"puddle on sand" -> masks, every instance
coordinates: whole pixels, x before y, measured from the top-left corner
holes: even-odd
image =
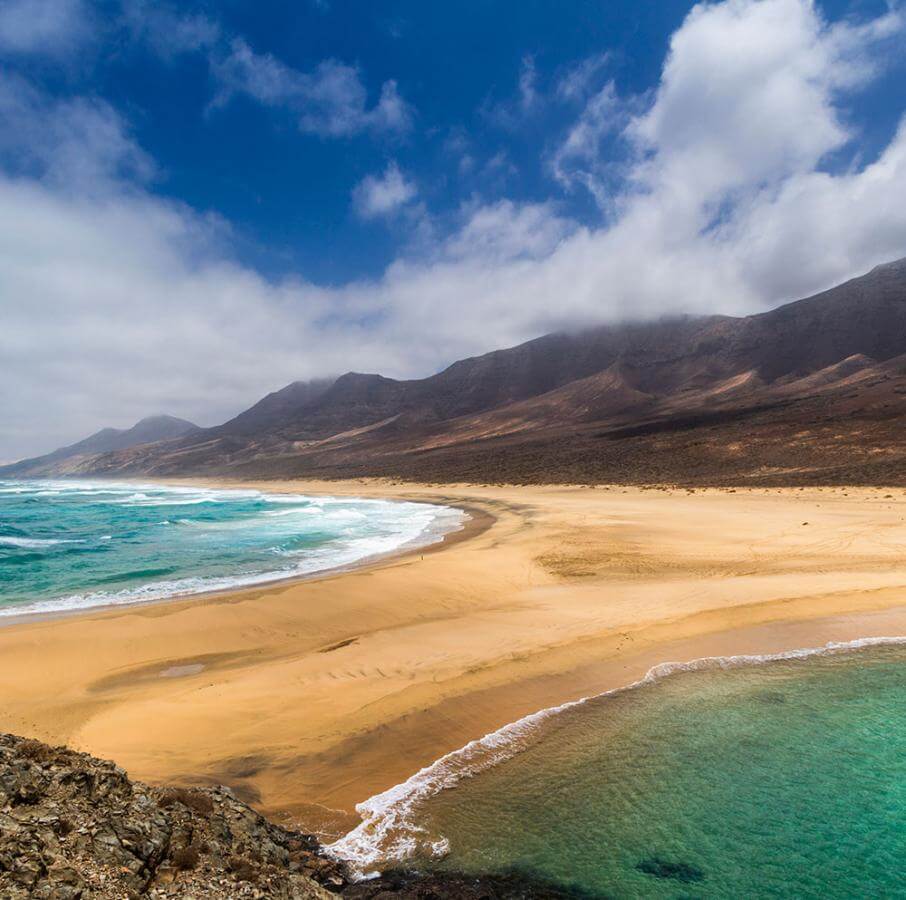
[[[160,672],[160,677],[171,678],[182,677],[197,674],[205,669],[205,665],[200,663],[181,665],[170,667]]]

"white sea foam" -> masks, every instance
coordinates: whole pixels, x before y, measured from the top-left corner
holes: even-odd
[[[428,833],[417,821],[417,806],[430,797],[454,787],[463,780],[510,759],[529,746],[546,720],[595,700],[640,688],[678,673],[710,669],[726,669],[827,655],[872,647],[906,644],[906,636],[862,638],[846,642],[830,642],[820,648],[802,648],[770,654],[698,658],[687,662],[665,662],[651,668],[643,678],[626,686],[537,711],[448,753],[399,784],[358,804],[356,810],[362,819],[360,825],[324,849],[331,855],[347,862],[360,879],[376,876],[379,865],[408,859],[421,848],[436,856],[444,856],[449,848],[446,838]]]
[[[119,502],[126,504],[142,508],[160,507],[169,506],[185,506],[205,504],[214,504],[223,502],[221,498],[211,497],[194,497],[169,499],[157,498],[150,498],[144,495],[140,497],[127,498]]]
[[[319,508],[326,503],[331,501],[325,498],[294,494],[263,494],[262,499],[266,502],[272,504],[297,503],[303,502],[312,507]],[[382,501],[370,501],[373,502],[384,502]],[[343,502],[341,500],[333,502]],[[360,500],[360,502],[369,502],[365,501]]]
[[[7,546],[25,549],[41,549],[56,545],[79,543],[84,543],[84,541],[79,539],[51,539],[23,538],[11,536],[0,536],[0,546]]]
[[[290,516],[299,513],[318,515],[331,520],[335,532],[337,520],[359,521],[363,530],[356,536],[336,536],[320,546],[287,553],[292,559],[270,571],[248,571],[219,576],[186,577],[149,583],[117,591],[92,591],[28,603],[0,605],[0,616],[63,612],[110,605],[116,606],[239,588],[346,567],[395,551],[438,542],[447,533],[461,528],[466,514],[454,508],[425,504],[354,498],[313,498],[302,495],[270,495],[251,490],[217,490],[161,487],[156,485],[112,484],[95,485],[87,482],[41,482],[40,490],[57,490],[61,493],[83,493],[103,487],[98,493],[113,497],[114,501],[136,506],[179,505],[230,499],[258,499],[277,504],[305,504],[296,508],[263,512],[243,521],[233,520],[220,523],[194,523],[189,519],[161,520],[160,525],[194,525],[207,529],[253,528],[269,534],[272,530],[274,542],[291,540],[299,533],[303,538],[306,532],[294,529]],[[65,540],[9,537],[0,541],[16,547],[46,547]],[[263,515],[281,515],[268,527]],[[35,494],[37,485],[31,485],[30,491]],[[380,534],[368,534],[371,527]]]

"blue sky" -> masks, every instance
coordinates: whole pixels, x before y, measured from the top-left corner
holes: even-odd
[[[640,97],[656,85],[670,37],[690,11],[689,2],[633,4],[583,0],[510,3],[475,0],[454,4],[410,2],[303,2],[154,5],[123,7],[113,2],[96,7],[98,34],[78,58],[50,66],[43,59],[15,61],[56,97],[86,93],[106,99],[126,118],[131,135],[159,167],[150,189],[201,210],[216,212],[233,225],[236,256],[272,277],[296,271],[321,284],[376,276],[413,241],[414,222],[405,216],[362,218],[353,201],[356,184],[395,163],[440,229],[455,227],[462,205],[501,196],[519,202],[555,201],[563,214],[596,226],[604,214],[589,192],[557,182],[550,161],[577,116],[579,97],[568,98],[557,87],[579,67],[589,66],[590,91],[612,80],[621,96]],[[300,107],[291,102],[267,104],[239,89],[227,99],[215,69],[236,42],[292,71],[309,75],[327,60],[352,68],[372,109],[384,84],[394,82],[407,115],[398,127],[353,127],[335,136],[325,127],[299,128]],[[875,104],[853,108],[867,143],[888,141],[906,101],[906,79],[892,69],[888,78],[873,87]],[[867,17],[884,12],[883,2],[824,5],[829,16]],[[196,45],[187,49],[175,35],[180,21],[194,24]],[[624,150],[614,145],[608,151],[619,161]]]
[[[557,83],[574,67],[608,54],[592,76],[598,85],[613,77],[626,94],[644,93],[656,82],[669,37],[689,10],[688,2],[647,4],[648,10],[630,11],[625,5],[574,0],[565,12],[552,2],[500,3],[473,1],[453,5],[417,2],[372,3],[180,4],[181,17],[204,17],[220,34],[207,52],[160,53],[154,42],[130,40],[131,34],[115,28],[97,51],[97,64],[60,83],[57,72],[44,71],[51,89],[64,92],[84,83],[128,115],[136,140],[162,167],[155,191],[224,216],[237,230],[237,250],[243,259],[272,275],[297,270],[316,281],[334,283],[379,274],[412,238],[405,219],[362,220],[352,200],[357,183],[394,163],[419,190],[419,198],[434,217],[455,219],[460,207],[479,198],[504,196],[519,201],[557,200],[570,215],[597,221],[600,211],[586,191],[565,191],[552,177],[545,160],[576,115],[576,101],[557,97]],[[293,103],[268,105],[240,91],[213,108],[220,86],[209,61],[229,54],[229,44],[236,40],[300,73],[313,73],[326,59],[354,68],[372,108],[384,84],[394,81],[408,114],[401,127],[367,128],[333,136],[325,129],[300,130]]]
[[[0,363],[15,376],[1,407],[0,459],[32,453],[104,425],[126,425],[143,415],[164,410],[212,425],[290,380],[364,369],[404,377],[426,375],[461,356],[486,351],[561,327],[681,312],[746,313],[815,291],[891,257],[906,255],[906,177],[904,18],[901,7],[878,1],[734,0],[714,4],[593,2],[459,2],[146,3],[139,0],[0,0],[0,315]]]

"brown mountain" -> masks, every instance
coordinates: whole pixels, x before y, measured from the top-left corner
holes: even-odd
[[[38,476],[48,474],[66,474],[71,467],[78,467],[103,454],[129,449],[142,444],[156,443],[186,436],[202,430],[198,426],[186,420],[166,415],[160,415],[144,418],[128,429],[105,428],[74,444],[60,448],[44,456],[20,461],[0,469],[0,474],[7,476]]]
[[[294,384],[269,396],[230,422],[170,441],[82,457],[73,471],[110,475],[146,473],[166,475],[227,473],[238,476],[340,477],[377,475],[428,480],[731,483],[906,482],[906,450],[901,439],[906,418],[906,260],[899,260],[815,296],[751,317],[684,317],[549,335],[515,347],[460,361],[430,378],[403,381],[351,372],[333,381]]]

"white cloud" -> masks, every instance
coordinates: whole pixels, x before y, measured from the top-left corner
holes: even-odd
[[[626,108],[617,96],[614,83],[610,81],[588,99],[580,115],[552,156],[551,169],[556,180],[568,190],[579,184],[591,192],[600,206],[606,208],[610,203],[605,177],[606,169],[613,167],[602,153],[602,139],[619,131],[626,125]]]
[[[538,100],[537,85],[537,73],[533,57],[529,56],[525,56],[522,61],[522,66],[519,78],[519,87],[520,103],[523,111],[528,111],[535,105]]]
[[[837,45],[810,4],[799,0],[767,0],[757,3],[731,0],[719,6],[697,6],[672,40],[657,99],[648,113],[635,119],[627,131],[654,158],[639,167],[635,176],[648,187],[694,195],[693,203],[749,185],[811,169],[827,154],[849,139],[834,106],[834,92],[851,72]]]
[[[112,110],[87,100],[57,105],[14,85],[0,110],[14,110],[16,130],[39,147],[26,153],[3,121],[5,175],[0,178],[0,371],[4,371],[1,455],[7,458],[81,436],[102,424],[123,425],[159,410],[211,422],[224,418],[284,382],[354,368],[404,377],[423,375],[456,358],[508,345],[562,326],[684,312],[744,313],[821,289],[906,252],[906,125],[900,128],[876,161],[824,171],[823,160],[855,139],[845,109],[881,64],[902,24],[893,14],[863,25],[827,26],[807,0],[730,0],[697,7],[674,36],[660,82],[643,111],[623,111],[628,154],[608,224],[592,228],[562,219],[555,206],[500,200],[470,205],[460,226],[428,252],[401,257],[379,278],[326,289],[295,278],[272,282],[233,262],[228,235],[215,221],[148,193],[134,178],[142,154]],[[261,96],[282,95],[280,67],[253,84]],[[94,143],[82,115],[106,122],[110,140]],[[600,173],[592,148],[583,158],[588,173]],[[75,182],[54,174],[67,171],[84,173]]]
[[[0,155],[8,170],[49,181],[70,192],[79,191],[91,192],[113,177],[147,181],[154,175],[154,163],[131,139],[115,111],[103,101],[92,99],[51,100],[14,75],[0,78]]]
[[[561,100],[570,101],[580,101],[585,99],[592,90],[599,78],[601,73],[610,61],[610,53],[605,51],[593,55],[566,69],[557,82],[556,93]]]
[[[288,108],[296,114],[301,131],[328,137],[345,137],[367,131],[391,133],[407,131],[411,126],[412,110],[399,94],[396,82],[391,79],[383,83],[377,103],[369,108],[367,92],[358,69],[335,60],[324,60],[310,73],[302,72],[287,65],[272,55],[256,53],[242,38],[236,38],[230,43],[228,52],[217,51],[211,57],[212,73],[218,85],[218,92],[211,104],[214,108],[226,105],[235,94],[246,94],[264,105]]]
[[[502,263],[521,259],[542,259],[550,255],[575,227],[574,223],[557,215],[549,204],[516,204],[507,199],[488,205],[478,205],[467,217],[462,227],[445,241],[440,250],[448,259]]]
[[[506,178],[517,174],[518,170],[510,158],[506,150],[500,150],[486,161],[484,168],[484,174],[504,182]]]
[[[202,14],[194,13],[185,14],[166,4],[149,0],[122,0],[122,22],[134,40],[143,40],[162,60],[170,60],[182,54],[207,50],[217,45],[222,36],[221,28],[218,22]]]
[[[49,58],[53,62],[76,62],[76,52],[97,43],[103,37],[121,42],[123,38],[146,44],[161,60],[168,61],[181,54],[208,50],[222,40],[221,27],[216,20],[199,13],[184,13],[176,6],[154,0],[115,0],[101,8],[91,0],[0,0],[0,53],[14,58],[26,56]]]
[[[395,162],[391,162],[380,177],[368,175],[354,188],[352,197],[354,208],[359,217],[367,220],[392,214],[413,200],[418,195],[415,185],[404,177]]]
[[[61,56],[68,55],[92,39],[93,30],[93,17],[86,4],[80,0],[5,0],[0,6],[0,53],[13,54],[37,54],[45,56]]]
[[[412,126],[413,109],[400,95],[396,81],[391,78],[382,84],[377,100],[371,105],[359,68],[333,59],[322,60],[311,72],[298,71],[270,53],[256,53],[243,37],[229,37],[217,20],[200,13],[182,13],[178,7],[146,0],[122,0],[120,22],[134,41],[142,41],[163,60],[168,61],[184,53],[206,52],[216,92],[208,107],[209,111],[226,106],[236,95],[245,95],[264,105],[288,109],[296,115],[300,131],[326,137],[345,137],[365,132],[399,134],[408,131]],[[320,8],[327,12],[327,3]]]
[[[515,130],[540,108],[544,99],[538,88],[538,78],[534,58],[530,55],[524,55],[521,60],[516,88],[516,96],[502,102],[493,102],[489,96],[482,105],[480,112],[484,117],[497,126],[506,130]]]

